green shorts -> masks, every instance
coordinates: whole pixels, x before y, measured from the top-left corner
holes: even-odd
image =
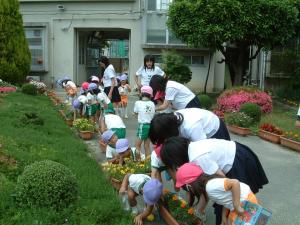
[[[111,128],[112,131],[114,131],[116,136],[120,139],[127,137],[126,136],[126,129],[124,128]]]
[[[87,105],[86,110],[86,116],[94,116],[96,114],[96,110],[97,111],[99,106],[96,104],[92,104],[94,105]]]
[[[144,124],[140,123],[138,124],[137,137],[142,140],[146,140],[149,136],[150,124],[146,123]]]

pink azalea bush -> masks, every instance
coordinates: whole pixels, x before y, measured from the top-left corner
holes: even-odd
[[[218,96],[217,102],[219,110],[223,111],[224,112],[235,112],[240,110],[240,106],[244,103],[254,103],[260,106],[262,112],[266,113],[270,113],[272,110],[272,100],[271,96],[264,92],[258,89],[248,88],[234,88],[232,89],[224,91],[219,97]]]

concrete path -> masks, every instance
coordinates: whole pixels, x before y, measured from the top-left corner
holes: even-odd
[[[270,223],[272,225],[291,225],[300,224],[300,215],[299,211],[300,205],[300,153],[295,152],[281,146],[262,140],[256,136],[243,137],[232,134],[231,135],[232,140],[242,143],[250,147],[258,156],[264,168],[270,183],[263,188],[257,195],[263,206],[269,209],[274,213]],[[130,96],[128,109],[129,113],[129,119],[123,119],[127,128],[127,137],[130,141],[133,146],[136,135],[137,119],[132,116],[133,106],[135,101],[138,100],[137,96]],[[85,142],[90,146],[91,154],[99,163],[105,161],[105,155],[99,151],[98,141],[95,137],[93,140]],[[215,223],[214,215],[211,207],[208,206],[207,211],[207,225],[214,225]],[[149,223],[154,225],[165,224],[156,218],[155,222]],[[164,186],[165,186],[172,190],[172,184],[169,182],[164,182]],[[63,96],[62,90],[58,90],[58,95]],[[184,193],[180,191],[180,196],[185,197]]]

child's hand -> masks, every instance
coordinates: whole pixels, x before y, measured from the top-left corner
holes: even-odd
[[[235,210],[239,216],[243,216],[244,214],[244,210],[241,206],[237,206],[235,209]]]
[[[135,225],[143,225],[143,220],[141,216],[142,215],[139,215],[135,217],[134,220]]]

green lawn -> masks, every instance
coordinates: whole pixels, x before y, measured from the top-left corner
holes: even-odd
[[[131,217],[123,211],[116,192],[114,191],[95,161],[87,156],[87,147],[64,122],[54,108],[49,99],[45,96],[31,96],[20,93],[13,93],[4,97],[0,94],[0,202],[0,224],[6,225],[17,224],[23,225],[70,224],[84,224],[88,225],[97,224],[131,224]],[[75,204],[61,211],[57,211],[46,208],[19,208],[14,200],[14,190],[17,178],[22,172],[25,166],[36,161],[49,159],[63,164],[69,168],[77,177],[79,185],[79,198]],[[22,125],[19,118],[27,112],[37,112],[44,121],[44,125]]]

